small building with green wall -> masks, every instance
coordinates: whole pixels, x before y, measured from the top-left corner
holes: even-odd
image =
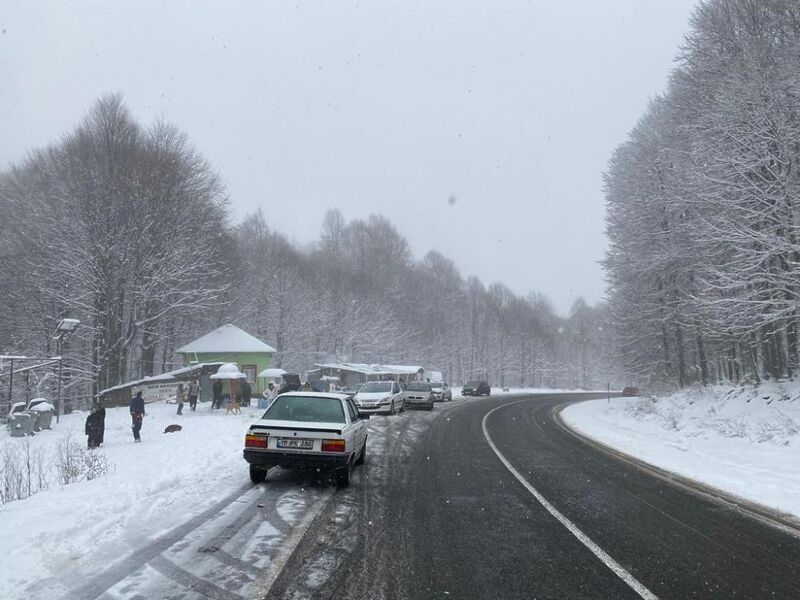
[[[182,355],[185,365],[214,362],[235,363],[241,372],[245,374],[252,387],[253,396],[260,394],[265,390],[266,380],[257,376],[260,372],[272,365],[276,351],[274,348],[237,327],[231,324],[227,324],[187,344],[176,350],[176,354]],[[210,387],[201,379],[201,386],[209,390],[203,389],[201,395],[201,400],[207,400],[206,396],[210,393]]]

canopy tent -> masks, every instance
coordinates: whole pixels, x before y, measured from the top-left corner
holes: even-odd
[[[229,380],[235,380],[246,379],[246,375],[240,372],[237,365],[233,363],[224,363],[219,368],[216,373],[210,376],[211,379]]]
[[[272,379],[279,379],[288,372],[283,369],[279,368],[268,368],[261,371],[257,376],[261,378]]]

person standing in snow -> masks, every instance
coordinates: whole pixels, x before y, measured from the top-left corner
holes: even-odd
[[[270,405],[275,398],[276,398],[278,394],[278,390],[274,383],[270,382],[267,389],[264,393],[264,396],[267,400]]]
[[[138,391],[135,397],[130,401],[130,412],[132,420],[132,430],[135,442],[140,442],[140,432],[145,414],[145,405],[141,390]]]
[[[212,389],[212,404],[211,406],[212,410],[217,408],[221,406],[222,400],[222,391],[223,385],[221,380],[217,379],[214,383]]]
[[[101,404],[96,401],[93,405],[90,413],[87,417],[85,425],[85,433],[88,437],[88,449],[98,448],[103,441],[104,433],[104,428],[105,410]]]
[[[183,383],[179,383],[177,387],[176,394],[177,411],[177,415],[182,415],[182,411],[184,404],[184,388]]]
[[[252,393],[252,387],[246,379],[243,379],[240,385],[242,402],[240,403],[244,406],[250,406],[251,399]]]
[[[197,400],[200,392],[200,388],[198,380],[195,378],[193,378],[190,383],[188,393],[188,397],[191,411],[196,411]]]

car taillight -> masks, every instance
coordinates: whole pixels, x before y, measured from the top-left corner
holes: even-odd
[[[247,434],[245,441],[245,447],[256,448],[267,448],[268,442],[268,436],[263,435]]]
[[[327,440],[322,440],[321,451],[328,452],[345,452],[345,440],[337,440],[325,439]]]

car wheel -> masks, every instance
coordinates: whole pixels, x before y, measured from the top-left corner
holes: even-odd
[[[365,463],[366,455],[367,444],[365,439],[365,441],[363,447],[358,459],[356,460],[355,464],[358,465],[362,465]]]
[[[405,411],[405,402],[404,399],[401,403],[400,409],[399,412],[402,413]]]
[[[350,481],[350,477],[351,467],[349,464],[348,466],[337,470],[336,473],[336,485],[339,489],[349,487]]]
[[[249,473],[250,479],[253,484],[257,484],[261,483],[265,481],[267,476],[267,470],[254,465],[250,465],[249,469]]]

